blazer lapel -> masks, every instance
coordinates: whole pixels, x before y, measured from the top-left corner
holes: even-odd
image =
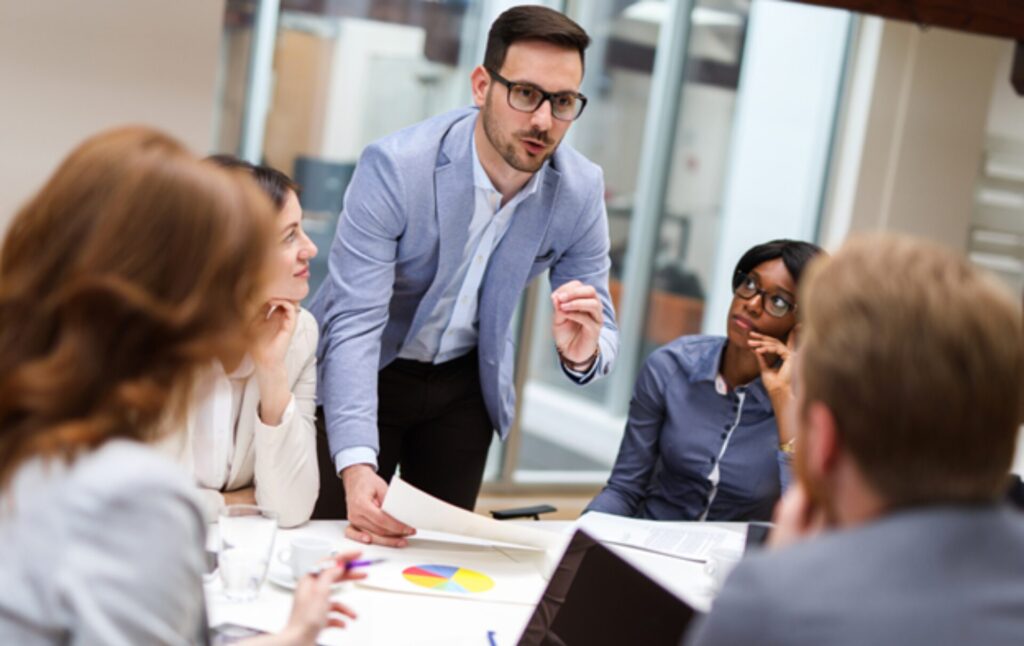
[[[259,387],[254,374],[246,382],[243,392],[238,418],[235,427],[234,449],[232,454],[229,474],[227,482],[227,490],[233,490],[251,485],[253,477],[255,452],[252,448],[260,398]]]
[[[557,196],[560,183],[560,173],[549,163],[536,194],[524,201],[512,216],[511,224],[491,258],[482,285],[479,306],[480,335],[479,346],[484,353],[494,352],[493,356],[485,358],[500,360],[504,347],[502,340],[527,281],[530,269],[549,227],[557,201]]]
[[[466,118],[454,125],[445,137],[435,170],[435,209],[438,238],[438,261],[436,273],[430,287],[420,302],[406,338],[413,338],[430,315],[458,267],[468,240],[470,223],[474,212],[475,202],[471,148],[476,118]]]

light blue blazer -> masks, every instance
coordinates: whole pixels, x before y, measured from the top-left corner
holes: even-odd
[[[332,456],[349,447],[378,448],[377,409],[377,375],[422,328],[455,273],[463,253],[475,204],[471,148],[478,109],[465,107],[427,120],[377,141],[364,150],[350,183],[329,258],[329,273],[309,307],[321,326],[319,350],[319,399],[324,409]],[[610,371],[618,346],[613,307],[608,293],[609,239],[601,169],[564,143],[552,157],[536,194],[517,207],[509,228],[491,257],[480,291],[478,352],[481,387],[490,418],[504,440],[515,411],[513,315],[525,286],[549,267],[552,290],[574,278],[595,287],[603,304],[604,324],[600,339],[600,361],[593,375],[602,376]]]

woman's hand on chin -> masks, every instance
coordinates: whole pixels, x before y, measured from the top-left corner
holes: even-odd
[[[260,395],[259,416],[263,423],[269,426],[276,426],[280,424],[291,397],[285,360],[297,322],[299,309],[297,302],[275,299],[268,302],[253,323],[253,337],[250,353],[255,366],[255,376],[259,385]]]
[[[272,299],[265,304],[252,324],[252,339],[250,354],[258,370],[269,370],[278,366],[282,366],[295,330],[298,317],[298,303],[281,299]]]
[[[792,360],[795,350],[795,343],[796,333],[792,330],[786,343],[772,337],[751,331],[749,335],[749,346],[754,353],[760,370],[762,381],[768,393],[778,395],[791,394]]]

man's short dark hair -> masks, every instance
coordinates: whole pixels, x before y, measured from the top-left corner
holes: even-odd
[[[239,169],[245,171],[255,180],[257,184],[272,201],[278,210],[283,208],[290,190],[298,196],[301,192],[300,186],[286,174],[270,166],[256,165],[229,154],[215,154],[205,159],[227,169]]]
[[[500,72],[505,60],[508,48],[514,43],[524,41],[540,41],[579,51],[581,66],[584,61],[584,51],[590,43],[590,38],[580,26],[562,13],[545,7],[533,5],[526,5],[511,8],[502,13],[490,27],[483,65],[496,72]]]
[[[741,281],[741,274],[747,274],[762,263],[781,257],[785,267],[795,283],[799,283],[802,272],[810,260],[824,252],[820,247],[811,243],[786,239],[778,239],[769,242],[757,245],[749,249],[738,261],[732,280],[732,286],[735,290]]]

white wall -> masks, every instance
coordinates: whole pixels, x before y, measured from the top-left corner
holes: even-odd
[[[844,11],[788,2],[756,2],[752,4],[743,61],[729,163],[722,200],[722,219],[703,326],[705,333],[724,334],[728,309],[732,299],[731,281],[736,261],[751,246],[776,238],[813,239],[820,208],[845,57],[851,15]]]
[[[224,10],[224,0],[0,0],[0,207],[0,233],[15,211],[43,182],[67,152],[85,137],[102,129],[125,123],[152,124],[178,137],[198,153],[205,153],[210,146],[215,82]]]
[[[1010,78],[1014,53],[1014,43],[1007,40],[1002,43],[997,66],[987,121],[987,134],[991,137],[1005,138],[1024,145],[1024,97],[1017,95],[1010,82]]]
[[[863,19],[851,79],[833,179],[833,190],[823,224],[823,240],[829,248],[838,246],[850,231],[891,230],[924,236],[958,250],[965,251],[979,163],[982,157],[988,112],[997,65],[1008,41],[941,29],[922,30],[911,24],[874,18]]]

